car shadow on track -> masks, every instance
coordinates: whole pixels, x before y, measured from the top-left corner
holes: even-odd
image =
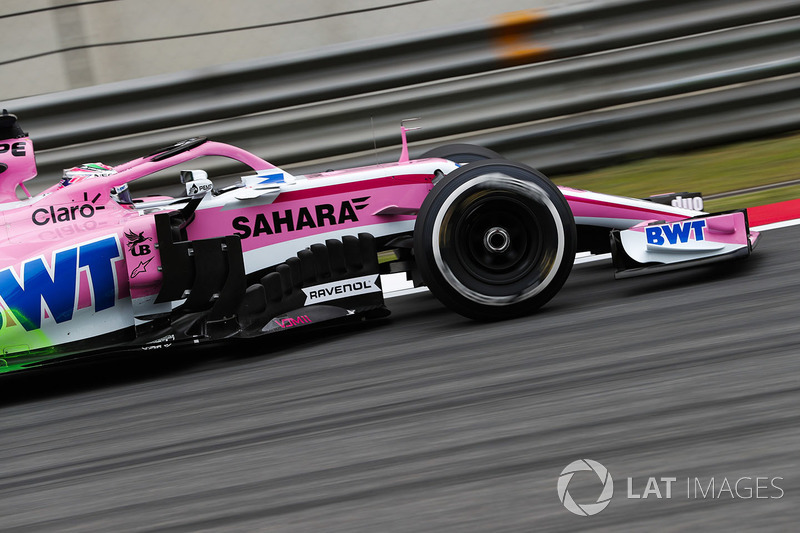
[[[717,282],[730,281],[739,278],[745,279],[759,272],[759,265],[766,261],[767,257],[762,254],[748,257],[747,259],[693,267],[683,270],[653,274],[625,280],[619,280],[615,283],[623,286],[627,285],[622,292],[622,296],[635,296],[650,294],[682,288],[690,288],[694,286],[707,285]]]
[[[14,405],[155,380],[197,372],[212,372],[218,367],[241,364],[247,360],[272,358],[291,355],[291,351],[299,347],[306,348],[331,341],[343,336],[380,327],[385,327],[389,319],[362,320],[352,319],[344,322],[322,325],[312,328],[300,328],[268,336],[269,343],[263,342],[266,337],[222,343],[212,343],[197,346],[108,355],[99,355],[59,362],[48,366],[0,375],[0,407]]]
[[[446,331],[450,334],[475,330],[477,323],[448,310],[428,292],[387,300],[387,306],[394,312],[390,318],[363,321],[356,319],[285,331],[259,338],[181,348],[103,356],[67,361],[46,367],[0,375],[0,406],[14,405],[161,379],[198,372],[213,372],[220,368],[244,364],[256,359],[288,357],[297,349],[306,349],[379,328],[407,328],[410,336],[419,336],[422,327],[428,334],[436,335],[438,331]],[[669,273],[664,273],[614,282],[610,263],[585,264],[576,269],[561,293],[535,314],[547,316],[573,312],[590,301],[637,296],[739,278],[745,279],[758,272],[759,264],[770,261],[766,254],[759,254],[742,261],[724,263]]]
[[[160,352],[158,358],[151,353],[134,353],[109,355],[106,359],[101,355],[96,355],[86,358],[57,362],[51,365],[0,375],[0,405],[4,406],[20,404],[39,400],[113,387],[160,378],[187,371],[203,363],[210,355],[210,347],[203,347],[190,354],[185,350],[165,350]]]

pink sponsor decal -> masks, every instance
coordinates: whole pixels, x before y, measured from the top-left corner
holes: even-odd
[[[276,318],[272,321],[283,329],[285,329],[301,325],[311,324],[312,320],[306,315],[303,315],[295,317]]]
[[[743,212],[732,213],[688,220],[685,228],[681,227],[689,239],[697,241],[702,240],[727,244],[740,244],[748,242],[748,235]],[[653,228],[662,227],[672,228],[675,224],[655,225],[643,223],[628,229],[640,233],[654,232]]]
[[[420,206],[431,186],[428,176],[406,176],[397,178],[384,178],[362,182],[341,184],[282,193],[272,204],[232,209],[218,208],[199,210],[194,221],[187,229],[189,239],[214,237],[223,232],[231,232],[242,237],[244,252],[302,237],[322,234],[332,231],[402,220],[413,220],[416,215],[404,214],[377,215],[383,208],[400,204]]]

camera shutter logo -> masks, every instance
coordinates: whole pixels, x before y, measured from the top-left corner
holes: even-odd
[[[599,462],[588,459],[581,459],[570,463],[561,473],[558,480],[557,489],[559,499],[566,509],[577,515],[584,516],[591,516],[597,514],[607,507],[613,495],[613,481],[611,476],[607,469]],[[595,503],[585,504],[579,504],[575,502],[568,491],[568,486],[574,474],[579,471],[593,471],[598,477],[603,484],[602,492]]]

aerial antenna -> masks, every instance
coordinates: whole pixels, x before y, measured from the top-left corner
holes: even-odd
[[[375,157],[375,165],[379,164],[379,159],[377,147],[377,142],[375,132],[374,124],[374,120],[372,116],[370,118],[372,132],[374,149]]]

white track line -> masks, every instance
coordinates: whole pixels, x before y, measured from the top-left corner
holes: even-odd
[[[800,225],[800,219],[794,219],[790,220],[772,223],[754,227],[750,229],[757,231],[765,231],[798,225]]]

